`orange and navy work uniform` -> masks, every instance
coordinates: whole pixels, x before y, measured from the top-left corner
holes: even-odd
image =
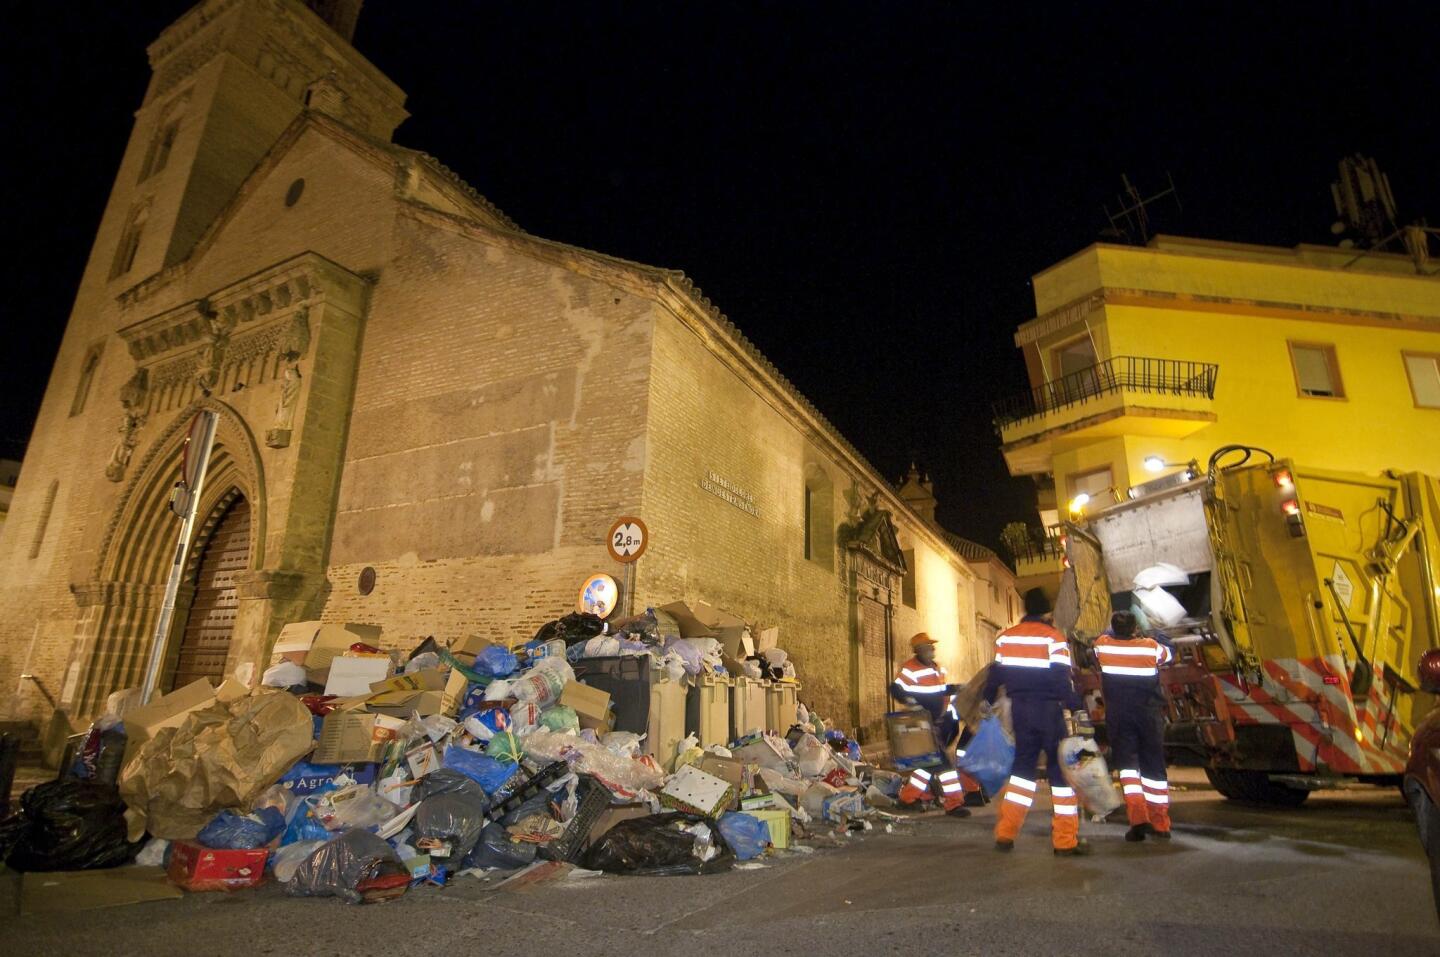
[[[939,664],[928,665],[913,657],[902,665],[891,687],[891,693],[900,700],[910,699],[928,711],[935,731],[938,749],[946,759],[947,765],[933,771],[923,768],[913,769],[899,795],[901,803],[910,804],[927,799],[938,788],[940,800],[947,811],[963,805],[966,787],[961,775],[950,763],[946,750],[958,731],[958,718],[945,671]],[[970,790],[979,788],[972,783]]]
[[[1165,704],[1158,671],[1174,658],[1168,645],[1149,637],[1120,638],[1108,630],[1095,640],[1093,648],[1101,672],[1107,734],[1113,761],[1118,769],[1130,825],[1149,824],[1157,833],[1170,831],[1168,782],[1163,743]]]
[[[985,691],[985,700],[993,702],[1002,686],[1010,700],[1015,740],[1015,756],[1008,782],[1004,788],[995,831],[996,841],[1013,843],[1037,794],[1037,768],[1040,755],[1045,754],[1052,807],[1052,846],[1058,850],[1074,849],[1078,842],[1079,805],[1076,792],[1063,777],[1057,749],[1066,732],[1063,709],[1080,707],[1071,678],[1072,661],[1068,643],[1062,634],[1038,616],[1030,616],[996,636],[995,653]]]

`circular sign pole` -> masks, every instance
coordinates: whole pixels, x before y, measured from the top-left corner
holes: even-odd
[[[611,527],[607,536],[607,548],[612,558],[626,566],[625,573],[624,599],[627,617],[634,615],[635,564],[647,548],[649,539],[648,528],[640,518],[633,516],[621,516]]]

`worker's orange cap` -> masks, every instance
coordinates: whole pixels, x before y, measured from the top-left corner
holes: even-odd
[[[934,645],[939,644],[925,632],[921,632],[914,635],[910,640],[910,644],[912,651],[916,650],[923,645]]]

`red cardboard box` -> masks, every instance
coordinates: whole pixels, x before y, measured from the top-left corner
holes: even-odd
[[[265,848],[250,850],[211,849],[193,843],[177,841],[172,844],[168,873],[169,879],[182,888],[192,891],[223,891],[258,886],[263,880],[269,850]]]

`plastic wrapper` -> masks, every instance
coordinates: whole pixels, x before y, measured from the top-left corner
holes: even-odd
[[[303,665],[290,661],[283,661],[270,667],[263,673],[261,682],[262,686],[284,689],[298,689],[303,692],[308,686],[307,672]]]
[[[1004,731],[1000,718],[992,715],[981,720],[978,731],[966,747],[965,755],[958,760],[959,769],[973,777],[989,795],[998,794],[1008,779],[1015,755],[1014,741]]]
[[[470,853],[486,824],[485,816],[489,803],[458,791],[428,797],[420,803],[414,817],[414,834],[412,839],[417,850],[430,856],[433,861],[446,864],[458,864]]]
[[[402,673],[407,675],[426,670],[440,667],[441,661],[438,651],[427,651],[412,656],[407,662]]]
[[[519,702],[531,702],[543,708],[550,706],[558,699],[566,683],[574,680],[574,671],[563,658],[545,658],[536,663],[533,667],[516,677],[509,679],[511,693]]]
[[[196,841],[205,847],[215,849],[249,850],[264,847],[280,836],[286,830],[287,822],[282,812],[274,807],[266,807],[249,815],[240,815],[228,810],[223,810],[198,833]]]
[[[683,813],[667,813],[622,821],[602,836],[584,856],[584,866],[590,869],[637,876],[667,876],[717,873],[733,866],[735,855],[714,819]],[[711,853],[705,860],[707,848]],[[697,834],[701,825],[705,830]]]
[[[823,803],[821,816],[825,820],[833,822],[840,822],[846,818],[863,816],[866,812],[863,796],[859,791],[842,791],[826,798]]]
[[[498,678],[506,678],[518,670],[519,664],[518,658],[506,648],[498,645],[487,645],[476,656],[473,668],[476,672]]]
[[[537,854],[537,844],[513,841],[506,828],[497,823],[493,823],[484,827],[477,842],[462,863],[464,868],[498,869],[508,870],[526,866],[535,861]]]
[[[799,797],[803,796],[810,787],[811,782],[770,768],[761,767],[758,772],[767,789],[774,792]]]
[[[578,736],[538,729],[525,740],[526,752],[535,761],[567,761],[575,772],[592,774],[613,790],[632,792],[657,789],[663,784],[664,775],[660,768],[647,759],[626,757]]]
[[[497,679],[484,686],[484,701],[499,702],[514,697],[510,681],[503,679]]]
[[[810,733],[804,733],[793,748],[800,772],[804,777],[821,778],[838,766],[833,750]]]
[[[509,709],[510,728],[515,734],[521,737],[526,737],[538,728],[543,709],[540,705],[532,701],[520,701]]]
[[[518,765],[499,761],[484,754],[452,745],[445,750],[442,762],[444,767],[460,772],[480,784],[487,794],[493,794],[500,789],[514,776],[518,769]]]
[[[669,677],[673,681],[680,683],[686,676],[686,669],[684,660],[677,654],[670,652],[662,656],[658,662],[660,667]]]
[[[746,861],[763,855],[770,841],[768,825],[760,819],[741,812],[728,812],[721,815],[718,822],[719,830],[735,854],[737,860]]]
[[[321,798],[318,811],[320,819],[331,830],[340,830],[377,827],[392,818],[400,808],[381,797],[368,786],[357,784],[328,794]]]
[[[287,883],[293,876],[298,867],[319,848],[328,842],[324,840],[306,840],[283,846],[271,853],[267,862],[271,869],[275,880],[281,883]]]
[[[512,719],[510,713],[497,704],[484,707],[466,716],[463,722],[464,730],[478,740],[487,742],[498,732],[512,728]]]
[[[620,756],[632,758],[639,757],[641,753],[641,745],[645,735],[631,732],[616,731],[607,733],[602,737],[601,742],[605,748]]]
[[[390,846],[382,839],[367,831],[351,828],[318,848],[298,866],[285,888],[288,895],[318,897],[335,896],[352,903],[361,903],[365,900],[364,888],[367,883],[386,876],[403,875],[408,879],[408,874]]]
[[[648,608],[647,611],[639,615],[613,622],[610,629],[613,634],[630,640],[655,643],[661,643],[666,637],[677,636],[678,629],[674,627],[673,619],[669,615],[671,627],[669,635],[662,635],[656,611]]]
[[[1062,740],[1058,748],[1058,753],[1064,778],[1076,791],[1085,809],[1093,815],[1106,815],[1124,802],[1112,783],[1109,770],[1093,737],[1071,736]]]
[[[683,766],[697,762],[706,753],[699,747],[699,739],[695,734],[691,734],[677,744],[677,754],[674,764],[674,770],[678,771]]]
[[[292,809],[286,828],[281,838],[282,847],[294,843],[309,841],[328,841],[333,835],[324,825],[321,819],[318,806],[321,799],[317,796],[309,796],[298,801]]]
[[[140,851],[141,841],[128,841],[124,804],[114,784],[72,778],[42,783],[25,792],[20,799],[20,812],[6,822],[7,839],[2,841],[8,866],[17,871],[63,871],[113,867],[129,862]]]
[[[578,733],[580,729],[578,716],[572,707],[557,705],[542,713],[540,720],[540,726],[549,730],[570,733]]]
[[[517,736],[509,730],[499,732],[492,737],[485,750],[486,755],[504,764],[516,764],[524,757],[524,751]]]

